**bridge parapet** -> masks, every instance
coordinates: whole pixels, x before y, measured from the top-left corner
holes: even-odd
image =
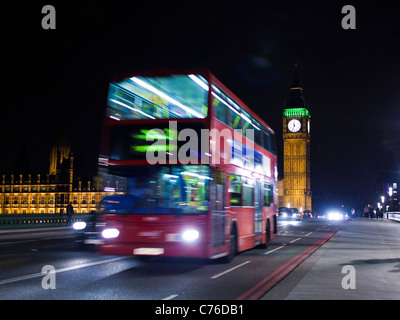
[[[392,220],[399,221],[400,223],[400,212],[387,212],[387,218]]]
[[[15,229],[47,227],[59,227],[67,225],[67,215],[51,214],[0,214],[0,229]],[[85,214],[74,214],[72,217],[72,222],[82,221],[86,221],[91,215],[87,213]]]

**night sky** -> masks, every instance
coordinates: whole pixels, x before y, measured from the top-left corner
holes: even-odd
[[[316,1],[264,1],[106,1],[31,1],[2,5],[2,57],[3,93],[1,101],[0,134],[0,174],[18,172],[21,165],[33,173],[47,173],[49,149],[58,129],[65,128],[70,134],[76,167],[81,177],[90,177],[96,173],[100,128],[110,77],[114,74],[151,69],[205,69],[210,71],[275,130],[278,144],[278,157],[282,152],[282,111],[294,74],[294,60],[298,60],[303,94],[311,114],[311,185],[316,204],[332,201],[338,203],[353,201],[352,206],[374,201],[375,180],[385,170],[395,173],[400,171],[400,20],[396,2]],[[45,30],[41,28],[42,6],[52,4],[56,9],[56,30]],[[341,26],[343,5],[352,4],[356,10],[356,30],[344,30]],[[279,173],[283,172],[280,160]]]

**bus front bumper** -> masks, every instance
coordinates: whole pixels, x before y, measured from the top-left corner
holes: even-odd
[[[209,256],[207,246],[203,244],[195,244],[177,243],[175,244],[157,243],[104,243],[100,245],[100,253],[107,255],[144,256],[153,256],[176,257],[201,258],[208,258]]]

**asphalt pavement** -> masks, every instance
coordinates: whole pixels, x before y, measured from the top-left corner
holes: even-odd
[[[29,299],[42,300],[62,300],[66,299],[91,300],[208,300],[258,300],[271,288],[307,258],[342,227],[343,222],[314,219],[300,221],[278,221],[278,233],[267,248],[256,248],[242,252],[229,263],[188,259],[156,258],[144,261],[133,256],[121,257],[100,255],[88,248],[83,249],[76,243],[74,234],[70,228],[52,229],[42,229],[13,232],[8,231],[0,234],[0,299],[25,300]],[[50,266],[54,268],[56,277],[56,289],[48,290],[43,287],[42,282],[45,278],[42,269]]]
[[[254,249],[241,253],[229,264],[190,261],[160,260],[144,262],[133,257],[99,256],[96,252],[79,250],[74,241],[71,228],[6,231],[0,233],[0,267],[2,271],[0,282],[0,296],[9,299],[81,299],[85,300],[100,299],[167,300],[232,299],[245,300],[249,299],[274,300],[400,300],[400,223],[395,221],[358,218],[347,222],[311,220],[280,225],[280,231],[267,250]],[[57,290],[43,290],[41,283],[43,276],[40,272],[45,265],[53,265],[57,271]],[[271,283],[271,288],[265,295],[266,287]]]
[[[351,221],[342,228],[328,241],[266,294],[260,300],[400,300],[400,223],[390,220],[357,218]]]

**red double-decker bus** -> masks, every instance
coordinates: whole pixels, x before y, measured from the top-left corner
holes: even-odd
[[[170,72],[163,71],[118,76],[110,84],[99,160],[99,172],[106,190],[113,191],[113,195],[104,198],[102,211],[105,224],[100,252],[104,254],[124,255],[190,257],[231,260],[237,253],[259,246],[266,246],[277,231],[276,216],[277,209],[276,198],[277,165],[274,132],[269,126],[209,72]]]

